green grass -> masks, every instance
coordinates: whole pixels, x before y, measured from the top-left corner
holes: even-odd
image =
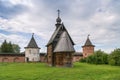
[[[118,66],[101,65],[94,65],[83,63],[75,63],[73,68],[65,68],[49,67],[45,65],[47,64],[41,63],[0,63],[0,80],[120,80],[120,67]]]

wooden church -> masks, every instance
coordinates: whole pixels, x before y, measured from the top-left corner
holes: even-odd
[[[57,23],[55,24],[56,28],[47,45],[47,63],[49,66],[53,66],[66,67],[72,67],[73,63],[72,65],[73,53],[75,52],[74,45],[75,45],[73,41],[65,27],[63,23],[61,23],[61,19],[59,14],[60,12],[58,9],[58,18],[56,20]]]

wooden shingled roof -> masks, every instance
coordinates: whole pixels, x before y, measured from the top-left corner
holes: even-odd
[[[32,37],[30,41],[27,46],[27,47],[24,48],[39,48],[35,40],[33,34]]]
[[[65,31],[64,31],[61,36],[55,48],[54,52],[75,52],[75,50],[71,40],[70,39],[67,32]]]
[[[75,45],[75,44],[70,36],[63,23],[60,25],[59,26],[54,32],[46,46],[50,45],[55,39],[57,35],[58,35],[62,28],[62,34],[64,30],[65,31],[66,31],[73,45]]]
[[[87,39],[84,45],[84,46],[81,47],[88,46],[94,46],[90,40],[89,38],[89,34],[87,38]]]

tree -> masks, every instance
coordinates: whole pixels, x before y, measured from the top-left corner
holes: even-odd
[[[120,66],[120,48],[115,49],[112,53],[111,51],[111,54],[109,56],[108,61],[109,59],[109,64],[111,65],[115,65]]]
[[[13,47],[14,53],[20,53],[20,49],[19,45],[15,44],[13,44]]]
[[[1,52],[8,52],[7,45],[7,41],[5,39],[1,46]]]
[[[110,59],[109,62],[110,65],[115,65],[115,60],[114,59]]]
[[[0,54],[1,52],[1,46],[0,48]]]
[[[15,44],[13,44],[10,42],[8,43],[5,39],[1,46],[1,52],[4,53],[20,53],[20,49],[19,45]]]
[[[86,62],[86,58],[82,58],[81,57],[80,62]]]
[[[98,50],[99,51],[95,51],[93,55],[88,56],[85,60],[83,59],[85,61],[88,63],[95,64],[108,64],[108,53],[107,55],[104,51]]]
[[[13,46],[10,41],[8,44],[7,42],[7,46],[8,52],[13,53],[14,51]]]
[[[95,55],[95,62],[96,60],[95,64],[108,64],[108,54],[107,54],[103,51],[99,50],[94,53]]]

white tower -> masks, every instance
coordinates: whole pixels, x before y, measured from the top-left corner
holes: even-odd
[[[40,61],[40,57],[39,50],[40,49],[37,44],[34,38],[34,32],[32,36],[32,37],[27,47],[25,47],[25,62],[36,62]]]

